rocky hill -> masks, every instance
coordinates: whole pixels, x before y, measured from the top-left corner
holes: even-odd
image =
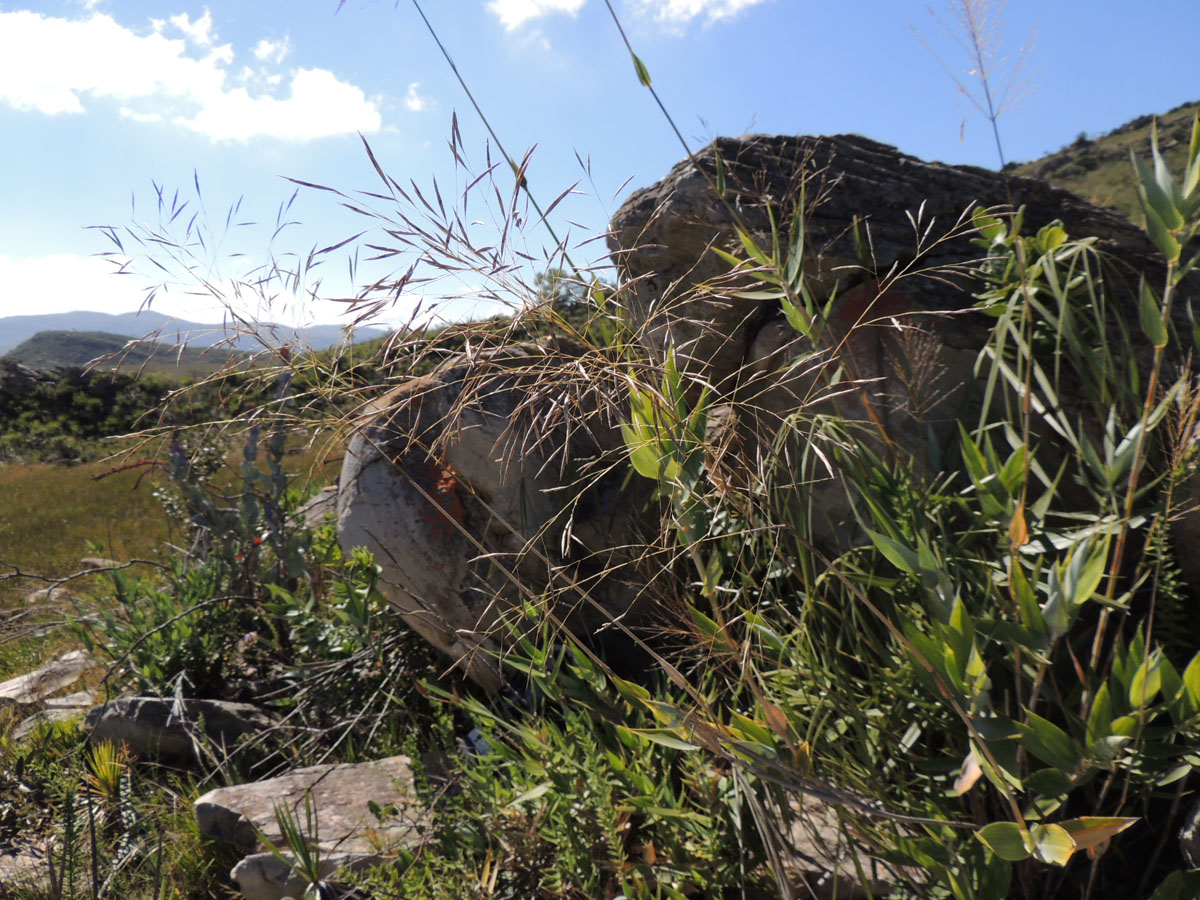
[[[1131,177],[1130,148],[1149,164],[1149,146],[1152,123],[1157,119],[1160,146],[1173,171],[1178,172],[1186,155],[1192,122],[1200,106],[1200,100],[1180,105],[1161,116],[1142,115],[1111,132],[1095,137],[1082,134],[1070,145],[1043,158],[1010,166],[1010,170],[1020,175],[1044,180],[1054,186],[1069,190],[1089,202],[1113,208],[1141,226],[1142,217]]]
[[[124,336],[102,332],[64,331],[43,331],[26,340],[5,355],[3,359],[39,370],[76,367],[92,367],[130,371],[151,371],[183,377],[197,377],[212,373],[228,363],[231,358],[230,352],[220,348],[176,347],[166,343],[147,341],[132,342]],[[244,354],[234,353],[235,360],[244,359]]]
[[[28,315],[0,317],[0,353],[5,353],[41,331],[103,332],[128,338],[149,338],[167,345],[186,343],[192,346],[202,347],[220,344],[238,351],[255,352],[263,349],[264,343],[273,346],[291,345],[298,348],[326,349],[344,340],[345,336],[341,327],[336,325],[318,325],[296,329],[274,323],[257,323],[254,333],[245,333],[218,323],[200,323],[178,319],[150,310],[144,310],[138,313],[112,314],[85,311],[40,315]],[[366,327],[356,329],[355,336],[358,341],[385,335],[387,330]]]

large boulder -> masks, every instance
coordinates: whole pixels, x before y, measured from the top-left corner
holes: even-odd
[[[863,137],[751,137],[719,140],[625,202],[614,218],[608,244],[623,279],[619,295],[641,340],[653,356],[673,348],[686,373],[714,389],[710,429],[718,468],[728,449],[731,471],[755,471],[751,455],[770,446],[782,420],[800,410],[834,415],[870,433],[881,454],[936,462],[955,427],[993,320],[972,311],[972,269],[981,258],[969,212],[974,207],[1025,207],[1025,234],[1058,219],[1071,235],[1095,237],[1097,249],[1120,258],[1123,269],[1109,276],[1113,312],[1136,324],[1136,278],[1142,273],[1161,285],[1164,268],[1144,232],[1114,213],[1036,181],[973,168],[926,163]],[[621,452],[616,424],[628,407],[620,385],[571,378],[588,350],[562,342],[469,353],[397,388],[366,411],[366,423],[349,444],[337,497],[339,538],[345,547],[368,546],[383,571],[383,590],[417,631],[490,689],[500,684],[501,607],[554,594],[565,606],[622,616],[639,597],[629,578],[606,577],[630,526],[613,526],[638,507],[617,466],[598,482],[589,474]],[[785,235],[802,199],[806,234],[805,271],[816,294],[838,298],[818,340],[801,339],[770,296],[741,294],[754,280],[711,249],[743,253],[735,221],[762,247],[772,246],[772,223]],[[857,527],[835,470],[826,469],[797,475],[795,489],[812,494],[829,521],[814,523],[816,540],[845,545]],[[1200,295],[1195,276],[1181,288],[1175,309],[1185,330],[1190,301]],[[717,194],[718,155],[723,163],[724,199]]]
[[[343,547],[368,547],[381,569],[381,590],[417,632],[463,667],[470,678],[492,690],[500,685],[499,654],[504,644],[498,633],[502,607],[557,596],[557,612],[586,624],[589,611],[614,615],[626,613],[633,597],[615,578],[600,579],[615,528],[622,527],[619,472],[593,478],[584,472],[620,444],[617,431],[595,416],[569,434],[579,403],[603,404],[603,397],[580,398],[571,387],[555,393],[556,374],[581,353],[578,347],[553,342],[521,345],[453,360],[430,375],[410,381],[382,397],[366,412],[367,424],[350,441],[339,480],[338,535]]]
[[[889,146],[855,135],[823,137],[757,135],[720,139],[672,169],[662,181],[633,193],[615,214],[607,243],[630,290],[626,299],[648,345],[655,351],[669,344],[694,361],[718,384],[740,372],[753,358],[751,350],[763,330],[782,318],[777,301],[733,296],[740,281],[729,281],[729,264],[710,247],[743,254],[733,214],[761,247],[770,248],[772,218],[785,237],[797,204],[803,199],[808,251],[807,270],[819,294],[839,283],[846,302],[855,286],[867,286],[873,299],[877,280],[903,274],[901,297],[865,309],[860,294],[852,321],[866,322],[921,312],[957,312],[971,305],[969,266],[982,257],[967,212],[973,207],[1013,209],[1025,206],[1025,233],[1058,219],[1073,236],[1094,236],[1099,250],[1116,254],[1132,271],[1161,276],[1164,267],[1144,232],[1121,216],[1040,181],[975,168],[920,161]],[[958,315],[935,320],[940,340],[952,347],[978,351],[987,337],[987,319]],[[725,202],[715,190],[719,154],[724,172]]]
[[[661,359],[670,347],[696,379],[714,387],[725,443],[739,452],[729,460],[732,471],[757,471],[756,453],[779,453],[774,441],[784,420],[798,412],[835,416],[885,459],[905,458],[936,470],[970,394],[977,359],[996,320],[971,310],[981,285],[972,274],[984,257],[970,211],[980,207],[1006,217],[1024,206],[1022,233],[1029,235],[1057,219],[1071,236],[1095,238],[1096,250],[1120,262],[1105,274],[1111,325],[1119,315],[1139,341],[1137,295],[1139,275],[1161,287],[1166,266],[1143,231],[1121,216],[1042,182],[976,168],[925,162],[861,136],[801,137],[756,135],[716,142],[674,167],[662,181],[633,193],[614,216],[608,243],[625,285],[625,302],[642,343]],[[779,303],[755,284],[753,271],[735,271],[719,250],[747,259],[739,229],[769,253],[776,236],[784,248],[796,212],[803,212],[806,278],[818,300],[835,297],[829,320],[814,341],[796,334]],[[813,538],[840,549],[863,538],[828,447],[793,447],[809,467],[794,479],[822,517],[813,523]],[[1195,273],[1181,286],[1173,309],[1181,334],[1190,334],[1189,306],[1200,294],[1200,279]],[[1144,341],[1135,349],[1144,372],[1153,350]],[[1063,403],[1083,403],[1082,393],[1063,388]],[[717,192],[719,157],[725,198]],[[1095,416],[1082,406],[1071,413]]]

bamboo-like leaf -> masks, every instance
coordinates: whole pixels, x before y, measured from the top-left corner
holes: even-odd
[[[1200,653],[1198,653],[1191,660],[1182,674],[1184,689],[1193,710],[1200,710]]]
[[[1182,191],[1184,197],[1190,200],[1192,195],[1200,185],[1200,113],[1196,113],[1194,117]]]
[[[539,798],[551,790],[553,786],[552,782],[548,781],[544,781],[533,788],[524,792],[512,800],[508,805],[511,808],[518,807],[525,803]]]
[[[788,297],[782,295],[780,299],[781,307],[790,326],[799,334],[809,337],[813,334],[812,320],[806,311],[792,302]]]
[[[986,826],[977,832],[978,839],[1000,858],[1010,862],[1015,862],[1027,859],[1031,856],[1031,842],[1029,833],[1021,829],[1015,822],[997,822]]]
[[[684,740],[675,729],[631,729],[625,729],[630,733],[646,739],[653,743],[673,749],[685,751],[693,751],[701,749],[700,745]]]
[[[747,252],[753,259],[761,265],[771,267],[773,263],[769,256],[764,252],[747,232],[740,228],[735,228],[736,233],[740,241]]]
[[[1183,227],[1184,223],[1169,194],[1165,192],[1154,175],[1144,165],[1131,148],[1130,154],[1137,176],[1136,188],[1142,201],[1143,209],[1149,220],[1151,212],[1155,213],[1160,221],[1167,230],[1173,230]]]
[[[1159,667],[1159,658],[1157,651],[1142,661],[1134,673],[1129,687],[1129,701],[1132,706],[1139,709],[1152,701],[1161,689],[1162,683]]]
[[[1034,844],[1034,857],[1040,861],[1059,866],[1065,866],[1076,848],[1075,843],[1070,833],[1064,828],[1056,824],[1041,824],[1031,826],[1030,835]]]
[[[909,574],[916,574],[919,566],[918,554],[910,548],[891,538],[868,529],[865,530],[878,550],[896,567]]]
[[[1152,121],[1151,138],[1151,150],[1154,167],[1155,182],[1163,193],[1171,202],[1173,208],[1179,215],[1180,223],[1171,227],[1177,228],[1183,226],[1182,205],[1182,195],[1174,180],[1167,163],[1160,151],[1157,133],[1157,119]]]
[[[1154,347],[1159,348],[1165,347],[1168,341],[1168,335],[1166,325],[1163,320],[1161,304],[1143,277],[1140,287],[1140,318],[1143,331],[1149,339]]]
[[[1029,712],[1027,716],[1027,722],[1022,728],[1021,745],[1047,764],[1055,767],[1069,774],[1074,772],[1079,767],[1082,757],[1082,750],[1074,740],[1055,724],[1035,713]]]
[[[1151,203],[1146,190],[1138,183],[1135,187],[1142,206],[1146,221],[1146,229],[1152,241],[1168,262],[1177,262],[1181,256],[1182,247]]]
[[[1088,816],[1062,821],[1056,824],[1070,834],[1077,849],[1085,849],[1107,841],[1140,820],[1135,817],[1104,817]]]
[[[1194,900],[1200,892],[1200,870],[1177,870],[1168,875],[1155,891],[1149,900]]]
[[[1111,735],[1112,711],[1112,705],[1110,693],[1107,683],[1100,686],[1093,700],[1087,723],[1087,742],[1090,749],[1100,741]]]

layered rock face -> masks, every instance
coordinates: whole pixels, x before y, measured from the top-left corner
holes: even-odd
[[[366,546],[382,569],[381,588],[415,630],[465,668],[470,677],[491,689],[500,685],[498,654],[504,642],[496,632],[502,604],[542,604],[550,593],[557,597],[558,613],[586,625],[589,611],[603,615],[625,614],[631,599],[615,579],[596,580],[615,536],[627,525],[618,513],[621,473],[588,475],[586,466],[619,446],[619,432],[605,424],[603,396],[581,393],[557,375],[579,359],[583,349],[565,344],[522,344],[500,351],[461,358],[382,397],[368,414],[370,422],[351,440],[341,474],[338,507],[339,540],[346,547]]]
[[[784,234],[803,195],[808,252],[806,269],[815,292],[822,295],[839,282],[843,292],[891,275],[903,275],[903,298],[867,311],[863,323],[905,312],[956,312],[972,304],[966,267],[983,256],[965,214],[972,207],[1026,208],[1024,233],[1060,219],[1071,236],[1096,236],[1098,250],[1117,254],[1133,271],[1161,276],[1162,264],[1145,234],[1120,215],[1033,179],[1011,178],[983,169],[924,162],[861,136],[802,137],[758,136],[719,139],[688,161],[678,163],[662,181],[634,193],[615,214],[608,243],[612,256],[631,285],[630,302],[634,315],[646,323],[645,341],[656,351],[669,342],[701,365],[718,384],[754,360],[752,349],[762,330],[779,317],[778,305],[768,300],[732,297],[728,263],[708,248],[713,246],[745,255],[734,232],[733,210],[761,247],[771,248],[771,217]],[[977,351],[986,339],[986,319],[957,316],[936,321],[940,339],[951,347]],[[723,163],[726,204],[716,193],[718,153]],[[856,245],[856,222],[866,258]],[[697,294],[696,285],[711,286]]]
[[[973,312],[971,269],[981,258],[967,211],[974,206],[1026,206],[1024,234],[1059,219],[1072,236],[1095,236],[1098,249],[1118,257],[1133,287],[1140,273],[1161,285],[1163,268],[1144,233],[1120,216],[1041,183],[977,169],[926,163],[856,135],[824,138],[753,136],[719,140],[625,202],[613,220],[609,246],[622,278],[621,297],[652,360],[672,346],[690,377],[713,388],[712,433],[734,453],[755,454],[796,411],[833,415],[867,428],[883,454],[935,460],[960,414],[992,321]],[[383,589],[415,629],[489,688],[499,684],[502,641],[495,632],[501,605],[556,595],[601,617],[625,614],[640,596],[628,578],[604,577],[629,534],[628,515],[645,504],[635,480],[623,495],[620,465],[595,482],[601,461],[619,459],[622,446],[615,426],[628,407],[619,384],[570,378],[589,351],[561,342],[465,356],[382,397],[349,447],[338,497],[339,534],[344,547],[367,546],[383,570]],[[806,235],[805,272],[817,297],[837,296],[819,340],[801,339],[771,297],[738,295],[754,285],[753,274],[735,273],[714,247],[744,256],[733,212],[759,246],[770,248],[773,222],[783,239],[802,198]],[[828,469],[798,477],[796,488],[814,496],[829,520],[816,526],[817,538],[839,545],[854,538],[854,523],[836,472]],[[1136,324],[1135,294],[1113,282],[1114,309]],[[1198,291],[1193,277],[1175,304],[1181,325]],[[725,201],[716,192],[718,153],[722,161]]]

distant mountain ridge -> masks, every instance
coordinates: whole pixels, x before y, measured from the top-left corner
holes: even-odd
[[[0,317],[0,354],[5,354],[41,332],[101,332],[126,338],[147,338],[166,345],[186,344],[199,347],[220,345],[239,352],[252,352],[264,349],[263,341],[251,334],[238,334],[232,325],[228,331],[222,324],[199,323],[178,319],[150,310],[138,313],[112,314],[83,311],[53,314]],[[343,341],[346,335],[339,325],[318,325],[295,329],[274,323],[262,323],[257,326],[258,334],[271,346],[289,345],[298,348],[322,350]],[[385,329],[361,327],[354,331],[356,341],[386,336]]]
[[[102,369],[114,369],[129,372],[160,372],[178,377],[200,377],[214,372],[229,364],[240,365],[248,359],[248,354],[217,347],[183,346],[133,339],[111,333],[76,331],[41,331],[0,357],[0,361],[15,363],[40,371],[77,367],[82,368],[94,365]]]

